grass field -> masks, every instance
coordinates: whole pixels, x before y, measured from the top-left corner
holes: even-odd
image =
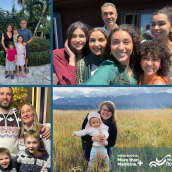
[[[161,110],[117,110],[116,115],[117,124],[118,128],[118,133],[115,147],[172,147],[172,109],[163,109]],[[71,136],[74,131],[81,130],[82,123],[85,118],[87,114],[93,110],[78,111],[72,110],[68,111],[54,110],[53,113],[53,152],[54,160],[53,158],[54,168],[53,172],[71,172],[86,171],[87,167],[87,163],[85,161],[80,138],[79,137],[75,138]]]

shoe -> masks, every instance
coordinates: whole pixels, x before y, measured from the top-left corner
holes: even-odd
[[[22,77],[25,78],[27,76],[24,74],[22,74]]]
[[[9,74],[10,75],[7,74],[6,73],[5,78],[7,78],[11,75]]]
[[[11,79],[14,79],[14,75],[11,75]]]
[[[16,73],[16,77],[19,77],[19,73]]]

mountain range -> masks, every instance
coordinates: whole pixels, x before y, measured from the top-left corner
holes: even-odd
[[[130,109],[159,109],[163,108],[168,107],[172,104],[172,93],[161,92],[159,93],[150,93],[134,94],[124,95],[115,97],[113,95],[101,97],[88,97],[81,95],[74,98],[69,97],[59,98],[53,101],[53,107],[54,109],[65,110],[81,110],[94,109],[98,109],[99,105],[104,101],[113,101],[117,109],[121,110]]]

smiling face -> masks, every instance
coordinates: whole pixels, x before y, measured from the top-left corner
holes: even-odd
[[[72,47],[77,51],[81,51],[84,47],[86,43],[86,37],[84,32],[79,28],[75,29],[75,30],[72,35],[71,42]]]
[[[111,6],[105,6],[102,11],[102,15],[100,16],[102,16],[102,20],[103,20],[106,26],[108,26],[112,27],[116,26],[116,21],[118,13],[117,15],[115,9]]]
[[[91,52],[95,54],[96,55],[101,55],[103,52],[106,46],[107,41],[103,33],[99,31],[93,31],[90,36],[89,41],[89,45]]]
[[[26,21],[24,20],[22,20],[20,24],[21,28],[24,29],[26,28]]]
[[[152,54],[149,53],[148,55],[142,57],[141,60],[141,66],[145,74],[150,75],[156,75],[157,72],[160,67],[161,61],[161,59],[157,57],[152,55]]]
[[[3,109],[9,110],[8,109],[10,108],[12,101],[12,99],[13,97],[11,88],[7,87],[0,87],[0,108]]]
[[[131,36],[125,31],[121,30],[116,31],[112,36],[111,39],[111,52],[114,57],[123,65],[128,65],[130,61],[130,57],[132,53],[133,49],[133,44]]]
[[[90,123],[92,127],[97,128],[100,126],[100,119],[95,117],[94,117],[90,119]]]
[[[37,151],[40,144],[40,142],[37,138],[30,136],[31,137],[27,137],[25,140],[25,142],[24,142],[27,149],[30,153],[35,154]]]
[[[6,28],[7,32],[11,32],[12,30],[12,26],[10,25]]]
[[[165,14],[160,13],[158,14],[153,16],[151,20],[151,25],[150,29],[152,36],[155,41],[159,41],[166,42],[168,39],[169,41],[169,35],[171,31],[172,33],[172,27],[170,22]]]
[[[108,120],[112,115],[112,113],[107,106],[108,105],[103,105],[101,110],[100,113],[101,117],[103,120],[104,121]]]
[[[27,104],[26,104],[22,106],[21,111],[21,119],[24,124],[25,122],[25,125],[30,127],[33,123],[34,121],[34,114],[32,108]]]
[[[21,36],[17,38],[17,42],[22,43],[23,39]]]
[[[8,155],[4,154],[0,154],[0,167],[3,169],[5,169],[9,166],[10,162],[10,157]]]

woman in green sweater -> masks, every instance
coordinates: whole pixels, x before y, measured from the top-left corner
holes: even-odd
[[[123,24],[111,31],[110,35],[108,37],[106,48],[103,55],[103,60],[104,60],[99,67],[99,68],[90,79],[86,81],[83,85],[137,85],[138,83],[138,79],[136,73],[138,73],[134,70],[134,66],[135,58],[139,57],[140,45],[140,39],[136,27],[129,25]]]

